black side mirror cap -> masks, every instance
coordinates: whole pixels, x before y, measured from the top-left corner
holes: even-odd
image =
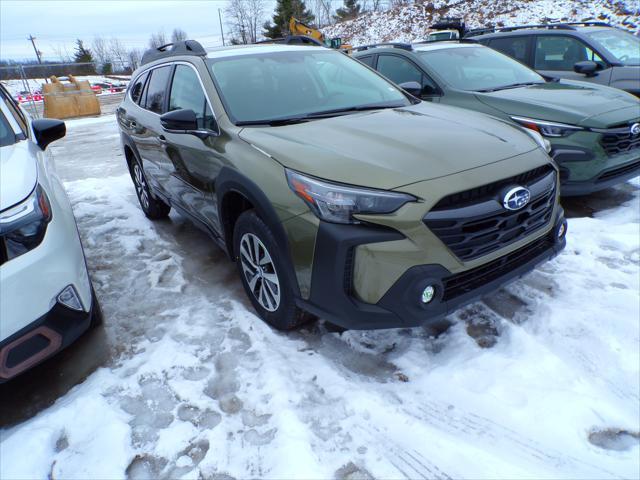
[[[180,109],[165,113],[160,118],[161,124],[164,129],[170,132],[177,133],[189,133],[198,130],[197,118],[195,112],[190,109]]]
[[[37,145],[44,151],[49,144],[65,136],[66,134],[66,126],[63,121],[55,119],[40,119],[32,121],[32,127]]]
[[[419,98],[421,96],[422,92],[422,87],[419,82],[411,81],[410,82],[406,82],[399,84],[399,87],[406,91],[408,93],[414,96]]]
[[[204,140],[206,138],[212,136],[218,136],[220,132],[204,129],[198,127],[197,117],[194,111],[190,109],[180,109],[164,113],[160,118],[161,124],[164,130],[171,133],[192,134]],[[217,123],[213,120],[211,126],[218,130]]]
[[[598,70],[599,66],[596,62],[592,61],[581,61],[574,64],[574,70],[576,73],[583,74],[587,77],[591,77],[596,75],[596,71]]]

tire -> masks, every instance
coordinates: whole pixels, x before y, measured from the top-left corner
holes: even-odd
[[[153,196],[150,189],[143,169],[141,165],[137,160],[133,160],[130,164],[130,172],[141,208],[147,217],[152,220],[156,220],[166,218],[169,214],[171,207],[161,200]]]
[[[233,238],[234,254],[237,266],[245,291],[258,315],[266,322],[278,330],[290,330],[308,321],[313,317],[296,306],[292,285],[286,275],[284,275],[286,264],[280,253],[274,236],[271,230],[253,210],[247,210],[239,217],[234,228]]]

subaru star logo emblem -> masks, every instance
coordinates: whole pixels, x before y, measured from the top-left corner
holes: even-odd
[[[634,136],[640,135],[640,123],[636,123],[632,125],[631,124],[630,131],[631,135]]]
[[[505,194],[503,201],[503,205],[507,210],[511,210],[513,211],[522,209],[523,207],[527,205],[530,199],[530,191],[523,187],[519,186],[511,189]]]

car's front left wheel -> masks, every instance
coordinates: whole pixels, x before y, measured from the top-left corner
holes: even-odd
[[[261,318],[274,327],[280,330],[289,330],[311,319],[311,316],[296,306],[292,285],[285,273],[285,261],[278,250],[275,238],[270,228],[252,209],[243,213],[236,222],[234,230],[234,251],[239,272],[245,290],[255,309]]]

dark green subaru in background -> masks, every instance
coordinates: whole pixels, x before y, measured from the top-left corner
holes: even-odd
[[[605,86],[576,81],[546,78],[511,58],[485,46],[455,41],[422,44],[386,44],[361,47],[354,53],[354,57],[371,67],[419,98],[475,110],[508,120],[540,133],[550,142],[551,155],[559,165],[562,183],[561,192],[563,196],[582,195],[607,188],[640,174],[640,99],[626,92]]]

